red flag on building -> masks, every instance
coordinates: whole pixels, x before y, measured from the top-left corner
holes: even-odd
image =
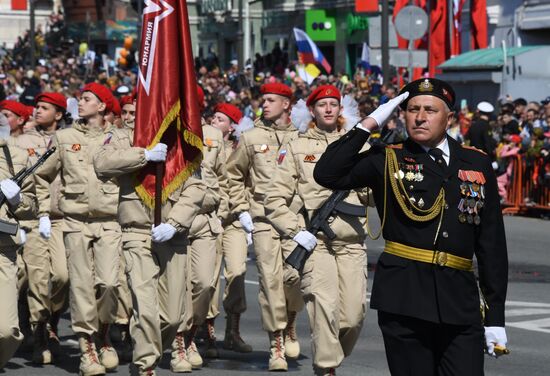
[[[27,10],[27,0],[11,0],[11,10],[18,10],[22,11]]]
[[[199,106],[196,96],[196,81],[186,1],[172,0],[148,0],[143,11],[143,18],[141,52],[139,62],[139,77],[136,120],[134,138],[134,145],[150,149],[160,141],[168,145],[168,151],[162,187],[162,199],[163,203],[199,166],[202,156],[202,132]],[[155,166],[150,164],[138,174],[138,184],[136,191],[147,206],[153,207],[155,195]]]
[[[478,49],[487,48],[488,44],[488,25],[486,4],[486,0],[471,0],[471,19],[472,27],[471,25],[472,37],[472,49]]]
[[[434,77],[436,73],[436,67],[441,64],[450,56],[449,40],[449,34],[447,6],[447,1],[431,0],[430,15],[430,25],[429,48],[429,76]]]
[[[461,19],[463,7],[466,0],[453,0],[453,39],[452,43],[451,56],[455,56],[461,54],[461,43],[462,21]]]

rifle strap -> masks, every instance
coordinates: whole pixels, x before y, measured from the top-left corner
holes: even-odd
[[[11,154],[9,150],[8,145],[2,145],[2,147],[8,166],[9,171],[12,176],[15,176],[15,173],[12,159]]]

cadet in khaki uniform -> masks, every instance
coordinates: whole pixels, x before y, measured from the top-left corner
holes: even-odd
[[[127,265],[127,274],[134,305],[131,319],[130,330],[134,343],[133,362],[138,368],[140,375],[155,375],[154,369],[160,360],[164,348],[171,345],[172,353],[171,368],[172,372],[191,372],[192,367],[187,358],[184,329],[186,329],[185,315],[187,255],[189,242],[187,235],[194,219],[199,212],[204,200],[206,188],[202,180],[193,175],[187,179],[183,186],[172,193],[162,208],[162,223],[151,231],[153,220],[153,211],[145,206],[135,191],[135,174],[149,162],[161,162],[166,159],[167,147],[163,144],[158,144],[151,150],[133,146],[133,129],[121,129],[113,131],[107,142],[94,158],[94,166],[97,174],[104,178],[116,177],[120,186],[120,196],[118,208],[118,215],[123,233],[123,250]]]
[[[223,230],[218,213],[220,207],[228,207],[227,186],[227,174],[224,157],[225,156],[222,132],[208,125],[204,124],[202,128],[203,132],[203,159],[201,167],[203,179],[207,189],[204,201],[198,214],[193,221],[189,233],[188,284],[188,294],[190,306],[186,311],[186,318],[187,326],[186,333],[187,351],[188,359],[194,368],[201,368],[203,361],[198,351],[194,339],[197,328],[205,322],[216,287],[219,267],[217,241]]]
[[[52,140],[57,150],[36,173],[37,192],[40,208],[39,216],[44,229],[50,221],[50,185],[60,173],[62,185],[62,197],[60,201],[60,209],[64,213],[63,234],[68,260],[70,283],[70,303],[72,326],[78,337],[81,352],[80,371],[82,375],[97,375],[116,368],[118,364],[118,356],[110,342],[108,328],[116,320],[118,276],[120,260],[121,234],[120,227],[116,220],[118,197],[118,187],[113,181],[106,179],[98,179],[93,169],[92,157],[103,144],[106,135],[114,126],[103,121],[103,114],[114,99],[110,91],[102,85],[92,83],[85,86],[79,102],[79,114],[82,119],[71,128],[58,131]],[[93,340],[97,340],[98,350]]]
[[[322,234],[318,234],[318,239],[304,228],[301,218],[289,209],[290,199],[296,192],[303,201],[309,220],[333,192],[316,184],[313,178],[313,170],[316,162],[329,144],[341,137],[347,131],[343,128],[347,120],[341,117],[340,91],[330,84],[320,87],[311,94],[307,102],[307,110],[301,102],[293,110],[293,114],[301,108],[310,112],[314,119],[309,125],[305,122],[299,125],[301,134],[299,138],[290,142],[287,148],[287,157],[276,171],[272,186],[267,189],[265,203],[267,217],[283,238],[290,238],[312,252],[305,264],[301,278],[301,287],[309,318],[312,341],[313,364],[316,375],[333,375],[345,357],[349,356],[359,336],[366,311],[367,275],[367,261],[364,243],[366,235],[364,228],[365,219],[339,213],[327,220],[336,237],[333,241]],[[345,201],[357,205],[368,205],[369,191],[365,190],[352,191]]]
[[[218,305],[220,284],[220,278],[222,259],[225,260],[224,275],[226,282],[223,298],[224,309],[227,315],[226,328],[223,348],[245,353],[252,352],[252,347],[244,342],[240,335],[239,323],[241,314],[246,310],[246,301],[244,287],[244,281],[246,269],[247,247],[246,235],[239,221],[234,219],[229,212],[228,200],[224,199],[218,210],[218,216],[222,221],[224,228],[223,234],[218,237],[218,258],[216,268],[216,289],[210,304],[210,309],[207,319],[207,344],[206,357],[218,357],[214,327],[214,321],[219,313]],[[226,103],[217,105],[211,124],[213,128],[220,130],[223,138],[215,142],[222,153],[218,158],[222,160],[220,162],[224,167],[235,146],[237,142],[229,139],[232,133],[241,133],[246,129],[253,129],[253,123],[251,119],[244,119],[240,110],[235,106]],[[224,196],[228,197],[228,191],[227,181],[220,178],[220,182],[225,191]],[[209,142],[207,137],[205,143],[208,147]]]
[[[69,282],[66,253],[61,230],[63,215],[58,206],[60,189],[60,178],[58,177],[50,186],[51,208],[51,224],[48,228],[44,228],[44,219],[41,227],[37,219],[22,222],[22,226],[29,230],[23,252],[23,259],[29,280],[28,295],[28,301],[30,312],[30,321],[33,328],[34,339],[33,362],[39,364],[47,364],[52,362],[52,355],[48,343],[48,339],[58,347],[57,327],[60,317],[68,302]],[[42,93],[35,98],[36,106],[35,120],[38,126],[9,141],[27,152],[31,163],[36,163],[37,159],[46,151],[52,138],[63,119],[66,109],[66,98],[61,93]]]
[[[0,295],[3,301],[0,305],[0,372],[18,348],[23,339],[23,335],[19,329],[17,303],[18,299],[16,253],[25,241],[25,233],[20,229],[15,237],[5,233],[0,233]],[[6,140],[9,136],[9,127],[6,123],[0,126],[0,177],[0,190],[7,200],[0,208],[0,219],[4,221],[13,222],[18,219],[31,219],[36,217],[37,209],[36,198],[34,194],[34,184],[32,178],[28,178],[20,189],[11,179],[17,172],[28,166],[28,156],[26,152],[14,147],[8,147]],[[8,160],[11,159],[11,166]]]
[[[304,307],[298,284],[285,285],[283,265],[283,248],[279,236],[265,217],[263,203],[267,189],[271,183],[276,169],[285,159],[287,143],[299,136],[289,120],[292,93],[289,87],[283,84],[275,83],[262,85],[261,90],[263,97],[263,117],[255,123],[255,128],[243,134],[236,149],[228,160],[229,192],[231,209],[238,217],[246,232],[252,232],[259,276],[260,285],[259,300],[261,309],[263,328],[268,332],[270,340],[270,348],[269,371],[286,371],[288,367],[286,357],[299,357],[299,344],[295,335],[296,313]],[[300,202],[293,202],[292,209],[297,213],[301,206]],[[251,202],[247,193],[247,182],[250,182]]]

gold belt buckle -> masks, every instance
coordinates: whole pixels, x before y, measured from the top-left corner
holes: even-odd
[[[437,252],[436,259],[436,261],[437,265],[441,266],[445,266],[448,260],[448,256],[446,252]]]

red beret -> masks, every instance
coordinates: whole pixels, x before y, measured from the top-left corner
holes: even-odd
[[[113,112],[116,116],[120,117],[122,112],[120,103],[116,99],[112,101],[112,105],[110,109],[110,112]]]
[[[120,106],[122,107],[125,105],[129,104],[133,105],[134,103],[134,96],[132,95],[127,95],[122,97],[121,96],[120,102]]]
[[[199,108],[201,112],[205,110],[204,106],[205,94],[201,86],[199,85],[197,85],[197,99],[199,104]]]
[[[261,86],[260,90],[262,94],[275,94],[283,96],[289,98],[291,98],[293,94],[291,88],[288,86],[284,84],[280,83],[268,83]]]
[[[106,104],[106,112],[113,111],[113,103],[115,100],[113,95],[110,89],[109,89],[103,85],[94,82],[85,85],[82,90],[82,92],[88,91],[92,93],[102,102]]]
[[[312,106],[319,100],[327,98],[335,98],[340,102],[341,98],[341,94],[338,88],[332,85],[322,85],[312,92],[308,98],[306,104],[308,106]]]
[[[521,143],[522,141],[522,137],[518,135],[512,134],[514,135],[510,135],[509,140],[514,143]]]
[[[20,117],[23,117],[26,122],[31,115],[32,115],[32,111],[29,111],[29,107],[19,102],[11,100],[3,100],[0,105],[0,109],[4,109],[12,112],[16,115]]]
[[[67,100],[65,96],[64,95],[60,93],[50,92],[46,92],[40,94],[35,97],[35,103],[38,103],[39,101],[49,103],[54,105],[66,111],[67,104]]]
[[[234,123],[239,123],[239,122],[243,116],[241,110],[240,112],[239,108],[231,104],[223,103],[221,103],[216,106],[214,110],[216,112],[220,112],[224,114],[230,118]]]

